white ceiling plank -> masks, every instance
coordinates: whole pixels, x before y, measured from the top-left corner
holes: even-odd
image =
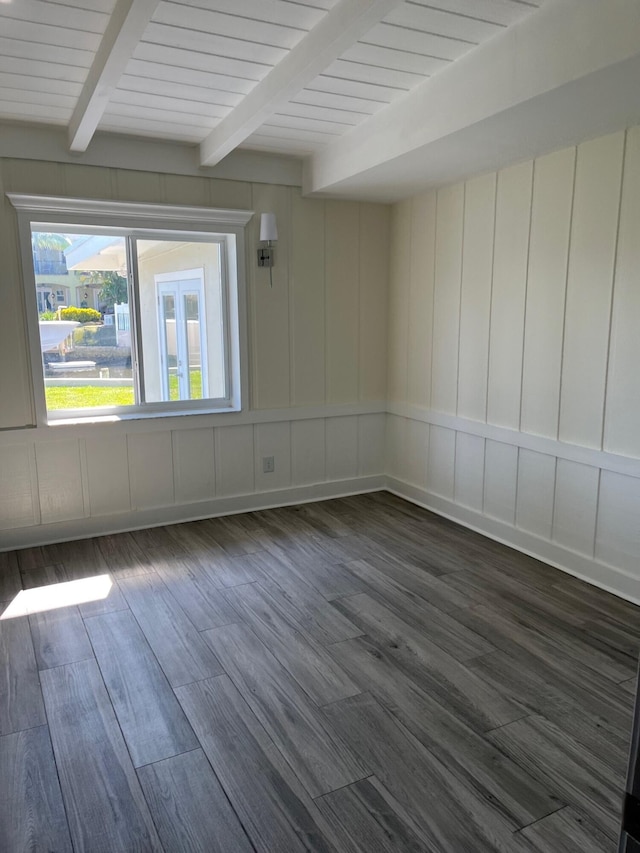
[[[32,53],[39,53],[40,45],[49,45],[62,48],[79,48],[84,51],[95,52],[100,42],[100,35],[93,33],[69,29],[65,26],[52,26],[35,22],[17,20],[10,18],[4,18],[0,15],[2,36],[10,40],[20,40],[30,44]],[[0,4],[0,10],[4,8],[4,4]]]
[[[211,87],[187,85],[177,82],[173,82],[160,79],[152,79],[125,74],[120,80],[118,87],[118,92],[122,91],[132,93],[155,95],[176,99],[180,99],[186,102],[191,101],[230,107],[235,107],[242,99],[242,95],[232,92],[222,91]]]
[[[64,0],[60,3],[54,2],[54,0],[45,0],[49,5],[56,6],[62,6],[91,11],[110,15],[115,5],[115,0]]]
[[[138,119],[144,119],[152,121],[157,121],[163,124],[173,124],[177,126],[183,123],[194,127],[213,128],[221,120],[209,112],[194,112],[190,113],[182,112],[178,115],[174,112],[149,106],[135,105],[111,101],[105,115],[128,117],[134,121]]]
[[[468,6],[469,14],[459,14],[440,10],[412,3],[405,3],[396,9],[385,19],[385,23],[451,38],[455,38],[478,43],[500,32],[506,25],[479,20],[472,16],[475,11],[473,4]]]
[[[262,63],[234,59],[186,49],[169,47],[165,45],[151,44],[143,41],[137,47],[133,55],[133,59],[146,61],[186,69],[192,69],[227,76],[231,79],[236,78],[257,82],[263,79],[273,67]]]
[[[277,113],[269,118],[268,125],[272,127],[277,127],[286,128],[287,130],[296,129],[321,133],[328,133],[340,135],[352,129],[354,125],[349,123],[302,117],[285,113]]]
[[[469,42],[423,32],[416,30],[403,28],[382,23],[371,30],[362,38],[360,44],[372,45],[402,52],[410,56],[415,54],[438,59],[452,61],[457,59],[478,43]]]
[[[185,27],[185,21],[188,21],[188,29],[206,34],[232,38],[291,50],[308,31],[297,27],[278,25],[262,19],[255,20],[242,15],[222,14],[216,11],[190,6],[186,7],[178,3],[170,2],[160,2],[154,18],[155,23],[176,27]],[[239,6],[238,11],[244,11],[243,7]]]
[[[293,140],[298,139],[298,140],[314,142],[325,143],[331,142],[339,138],[340,134],[326,132],[324,133],[312,130],[307,130],[300,128],[281,127],[265,123],[260,128],[260,134],[267,137]]]
[[[331,75],[327,74],[318,75],[308,86],[305,91],[315,91],[319,93],[335,94],[350,97],[359,98],[376,102],[389,103],[409,91],[410,86],[387,86],[371,81],[365,81],[346,78],[342,75]]]
[[[26,104],[41,104],[63,109],[68,112],[72,111],[76,101],[75,97],[70,96],[58,93],[44,92],[41,90],[32,90],[3,87],[0,82],[0,100],[4,102],[23,102]]]
[[[13,101],[5,101],[0,99],[0,112],[5,120],[9,120],[18,119],[23,121],[36,119],[48,123],[65,125],[71,113],[70,109],[66,110],[62,108],[44,104],[35,104]]]
[[[388,88],[407,91],[427,79],[427,74],[400,70],[396,68],[382,67],[375,63],[374,56],[383,50],[362,45],[358,45],[363,49],[363,55],[373,60],[368,62],[340,59],[330,65],[325,71],[324,75],[383,86]],[[428,58],[420,58],[426,65]],[[436,67],[440,68],[448,63],[440,64]],[[392,52],[395,60],[397,52]]]
[[[305,5],[298,2],[294,3],[283,0],[243,0],[241,5],[235,0],[216,0],[215,5],[217,12],[236,16],[253,21],[258,21],[310,30],[323,18],[327,10],[319,8],[320,2],[313,5]],[[180,0],[182,6],[202,7],[203,0]]]
[[[144,35],[144,42],[173,48],[177,48],[209,54],[216,55],[226,59],[235,59],[259,62],[267,65],[274,66],[286,57],[288,51],[283,48],[241,39],[236,39],[209,33],[196,31],[185,27],[169,26],[153,22],[147,28]]]
[[[90,51],[44,44],[37,44],[37,60],[84,68],[89,68],[95,55]],[[22,59],[32,60],[34,56],[34,46],[33,42],[0,36],[0,57],[14,57]]]
[[[124,116],[111,112],[105,113],[103,130],[117,128],[123,131],[134,133],[147,132],[160,135],[164,138],[171,138],[186,141],[201,140],[215,124],[217,120],[204,121],[199,119],[198,124],[178,123],[173,122],[169,119],[163,120],[140,117]]]
[[[507,26],[515,23],[531,13],[532,7],[539,6],[540,2],[522,3],[511,0],[474,0],[472,5],[466,0],[411,0],[412,4],[425,6],[462,15],[491,23],[500,24]]]
[[[72,151],[85,151],[89,144],[107,106],[110,95],[117,84],[126,63],[130,58],[157,6],[157,0],[118,0],[97,52],[96,56],[71,119],[69,129],[69,146]]]
[[[253,80],[197,70],[193,68],[185,68],[174,65],[163,65],[142,60],[132,59],[126,68],[125,73],[127,79],[137,79],[142,86],[145,81],[163,86],[168,83],[190,87],[227,92],[241,100],[241,96],[250,92],[257,82]]]
[[[243,143],[242,150],[253,150],[273,153],[302,155],[311,154],[323,148],[323,143],[301,142],[297,140],[277,139],[264,136],[260,134],[254,134]]]
[[[87,74],[87,69],[75,66],[16,57],[0,55],[0,72],[4,72],[24,78],[32,77],[34,80],[47,79],[51,81],[67,81],[79,84],[80,91]]]
[[[291,102],[292,104],[305,105],[350,111],[355,113],[372,114],[378,109],[389,102],[380,98],[375,100],[352,96],[348,96],[332,92],[315,90],[310,88],[304,88]]]
[[[51,78],[47,76],[37,76],[4,72],[0,66],[0,87],[40,92],[49,94],[59,94],[71,96],[77,98],[82,88],[82,84],[78,82],[73,82],[56,79]]]
[[[10,18],[58,27],[63,26],[67,29],[102,34],[108,22],[108,15],[87,10],[62,6],[40,0],[20,0],[20,3],[3,3],[0,7],[0,19]]]
[[[370,108],[366,111],[362,110],[355,110],[337,106],[327,107],[321,105],[309,103],[303,103],[291,100],[283,110],[283,114],[302,117],[348,124],[353,126],[375,111]],[[302,96],[306,90],[303,90]]]
[[[201,144],[201,161],[203,165],[212,165],[219,162],[302,89],[331,63],[341,55],[347,47],[369,30],[396,6],[400,0],[340,0],[331,10],[288,54],[243,101]]]
[[[159,95],[129,91],[117,88],[110,99],[109,110],[117,104],[137,105],[141,107],[149,107],[179,114],[187,113],[196,114],[200,113],[217,118],[223,118],[229,113],[231,108],[210,103],[204,103],[194,100],[187,100],[169,97],[163,94]]]

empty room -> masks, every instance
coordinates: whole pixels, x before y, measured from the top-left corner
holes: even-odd
[[[640,629],[640,4],[634,0],[0,0],[0,851],[220,853],[638,853],[640,849],[640,728],[635,713]]]

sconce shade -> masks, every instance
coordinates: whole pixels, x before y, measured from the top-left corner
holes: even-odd
[[[260,241],[271,242],[277,241],[278,237],[277,227],[275,214],[273,212],[261,213],[260,224]]]

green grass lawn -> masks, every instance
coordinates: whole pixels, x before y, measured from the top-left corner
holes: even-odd
[[[48,410],[72,409],[117,406],[128,406],[134,404],[134,387],[57,386],[45,388],[47,406]]]
[[[78,386],[50,386],[45,388],[47,411],[57,410],[120,406],[129,406],[134,404],[134,387]],[[190,376],[191,399],[202,399],[202,385],[200,371],[193,371]],[[178,381],[177,376],[171,375],[169,381],[170,401],[179,400]]]

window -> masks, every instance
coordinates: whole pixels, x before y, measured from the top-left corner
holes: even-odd
[[[26,295],[39,420],[114,418],[212,411],[236,411],[242,408],[242,355],[245,339],[244,249],[243,232],[252,212],[9,195],[11,201],[18,211],[23,257],[31,261],[44,252],[58,251],[60,265],[65,267],[69,279],[67,307],[57,313],[59,287],[43,285],[37,262],[25,263]]]

